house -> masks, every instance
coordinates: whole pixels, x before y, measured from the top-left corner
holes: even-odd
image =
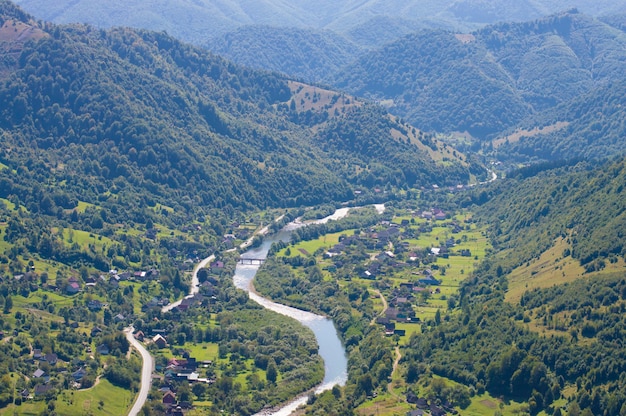
[[[134,278],[141,281],[146,280],[148,273],[145,271],[138,271],[134,273]]]
[[[44,354],[42,353],[41,349],[34,349],[33,352],[33,359],[36,360],[41,360],[44,358]]]
[[[72,295],[78,293],[80,290],[80,285],[76,282],[71,282],[73,283],[68,283],[68,285],[66,287],[66,292],[68,295]]]
[[[417,398],[415,402],[414,402],[418,408],[423,409],[428,409],[429,407],[429,405],[427,399],[422,397],[423,398]]]
[[[98,300],[93,299],[89,301],[87,305],[88,309],[92,311],[98,311],[102,309],[103,305],[99,300]]]
[[[389,318],[385,317],[377,317],[375,322],[378,324],[385,325],[389,324],[390,322]]]
[[[41,369],[37,369],[33,374],[33,378],[43,378],[45,375],[45,371],[44,371]]]
[[[164,404],[171,405],[176,404],[177,400],[176,399],[175,392],[174,394],[171,390],[167,390],[164,394],[163,396],[162,403]]]
[[[224,269],[224,264],[223,262],[218,260],[218,261],[211,263],[210,268],[212,272],[219,272]]]
[[[134,336],[135,338],[140,341],[143,341],[145,337],[145,334],[140,330],[134,334]]]
[[[390,307],[385,311],[385,315],[389,320],[396,319],[397,317],[399,312],[397,308]]]
[[[118,275],[119,281],[125,281],[129,280],[131,276],[130,272],[126,271],[122,273],[121,273]]]
[[[93,337],[102,333],[102,329],[101,329],[98,327],[93,327],[91,331],[91,337]]]
[[[441,282],[432,276],[426,276],[426,277],[419,279],[418,283],[424,285],[439,285],[442,283]]]
[[[82,380],[82,378],[86,376],[87,372],[85,368],[83,367],[82,367],[73,373],[72,374],[73,379],[78,382],[78,381]]]
[[[44,356],[44,360],[53,366],[57,364],[58,360],[58,358],[57,354],[53,353],[49,353]]]
[[[447,412],[433,403],[431,403],[430,408],[430,412],[432,416],[446,416]]]
[[[110,354],[110,350],[107,344],[101,344],[96,348],[96,352],[101,355],[106,355]]]
[[[49,391],[53,390],[53,386],[49,384],[40,384],[34,387],[34,395],[37,396],[42,396],[48,393]]]
[[[162,335],[158,334],[153,337],[152,341],[156,344],[159,349],[164,348],[168,345],[166,340]]]
[[[390,336],[394,334],[395,328],[395,323],[387,323],[389,324],[385,324],[385,334],[386,336]]]
[[[113,317],[113,321],[116,322],[122,322],[126,319],[124,315],[120,313]]]

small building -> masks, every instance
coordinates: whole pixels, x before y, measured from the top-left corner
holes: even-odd
[[[168,345],[166,340],[162,335],[158,334],[153,337],[152,341],[156,344],[159,349],[167,347],[167,345]]]
[[[164,394],[163,396],[162,403],[164,404],[171,405],[176,404],[177,400],[176,399],[176,395],[171,390],[167,390]]]
[[[57,364],[58,360],[58,358],[57,354],[53,353],[49,353],[44,356],[44,360],[49,364],[53,366]]]
[[[34,394],[36,397],[45,395],[46,394],[52,390],[53,390],[53,386],[49,384],[40,384],[34,387]]]
[[[78,293],[80,290],[80,285],[76,282],[71,282],[73,283],[68,283],[68,285],[66,287],[66,292],[68,295],[72,295]]]
[[[83,367],[82,367],[73,373],[72,374],[73,379],[78,382],[79,381],[83,379],[86,376],[87,372],[85,368]]]
[[[98,345],[96,349],[96,352],[101,355],[108,355],[110,354],[110,350],[108,346],[109,345],[103,344]]]

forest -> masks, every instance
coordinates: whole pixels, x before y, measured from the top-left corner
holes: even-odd
[[[623,117],[621,67],[624,37],[617,19],[596,19],[573,10],[526,23],[505,23],[484,27],[464,36],[441,30],[421,31],[366,54],[332,80],[363,98],[275,73],[241,66],[162,32],[38,21],[7,0],[0,0],[0,383],[0,413],[81,414],[87,405],[94,415],[125,413],[138,388],[140,362],[122,331],[132,325],[156,358],[155,380],[144,415],[165,413],[168,397],[209,414],[253,414],[307,391],[307,414],[375,414],[380,403],[390,404],[398,415],[417,410],[417,403],[430,402],[430,412],[472,411],[483,402],[493,404],[490,414],[591,415],[626,414],[624,337],[626,298],[624,230],[626,163],[622,155]],[[322,218],[341,208],[385,202],[383,215],[370,206],[356,210],[342,220],[297,229],[290,243],[275,244],[257,277],[257,290],[270,298],[332,318],[348,353],[348,381],[319,395],[309,392],[324,376],[313,334],[290,320],[262,309],[231,283],[241,244],[260,245],[263,228],[273,233],[291,221]],[[211,254],[216,258],[199,271],[199,293],[167,313],[167,306],[189,293],[194,266]],[[335,43],[337,56],[356,46],[325,33],[302,54],[319,55],[322,43]],[[466,130],[468,146],[484,154],[468,156],[452,146],[450,136]],[[528,70],[546,60],[550,62],[545,79]],[[191,379],[180,376],[179,369],[196,371]],[[251,33],[273,34],[262,26]],[[553,86],[565,76],[564,88]]]

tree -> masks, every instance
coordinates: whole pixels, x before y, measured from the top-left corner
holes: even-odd
[[[268,382],[275,383],[277,379],[278,374],[278,370],[275,361],[271,359],[268,364],[266,372],[266,378]]]
[[[8,295],[5,297],[4,308],[4,313],[6,314],[10,313],[11,310],[13,306],[12,296]]]

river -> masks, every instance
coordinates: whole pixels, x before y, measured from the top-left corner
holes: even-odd
[[[325,373],[323,381],[316,389],[316,394],[330,389],[335,385],[344,385],[347,379],[347,358],[345,349],[339,338],[337,331],[332,321],[325,317],[273,302],[257,294],[253,288],[253,280],[260,266],[256,265],[245,265],[239,264],[236,268],[233,280],[235,286],[249,293],[250,298],[266,308],[281,314],[294,318],[313,331],[319,346],[319,354],[324,361]],[[343,208],[338,210],[332,215],[322,219],[303,223],[297,220],[284,227],[279,233],[266,237],[261,245],[244,252],[240,257],[257,259],[266,258],[271,245],[278,241],[289,241],[292,231],[305,225],[324,223],[330,220],[336,220],[346,216],[350,208]],[[262,411],[259,415],[287,416],[307,401],[308,397],[303,395],[272,411]],[[374,206],[381,214],[385,208],[383,204]]]

